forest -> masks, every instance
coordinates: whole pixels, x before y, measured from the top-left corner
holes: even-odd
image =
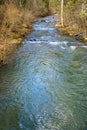
[[[1,64],[7,63],[9,55],[11,55],[11,51],[9,51],[9,48],[12,48],[12,53],[14,49],[15,51],[16,46],[17,43],[21,43],[22,40],[26,35],[32,27],[32,23],[39,17],[43,17],[49,15],[51,15],[55,13],[58,14],[58,19],[56,25],[57,28],[61,30],[63,34],[68,34],[75,37],[80,40],[87,42],[87,0],[38,0],[0,0],[0,60]],[[16,44],[14,44],[15,42]]]

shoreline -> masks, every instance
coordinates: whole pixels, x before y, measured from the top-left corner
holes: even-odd
[[[49,8],[48,10],[47,8],[45,12],[41,11],[43,12],[33,12],[32,10],[32,15],[31,17],[27,22],[29,22],[29,24],[27,24],[25,20],[24,23],[19,25],[18,27],[11,32],[10,33],[8,32],[5,33],[9,35],[7,36],[5,40],[5,35],[3,39],[0,39],[0,68],[4,65],[9,63],[11,60],[13,56],[16,52],[17,50],[22,44],[23,39],[32,31],[32,25],[38,18],[46,16],[50,14]]]
[[[14,33],[18,36],[14,37],[14,35],[12,38],[10,37],[5,40],[7,41],[3,40],[1,41],[0,48],[0,67],[1,67],[6,64],[10,62],[13,56],[16,52],[17,50],[21,45],[23,40],[26,36],[28,34],[32,31],[32,27],[26,27],[28,28],[24,27],[23,27],[21,31],[18,31],[18,35],[17,33]]]
[[[62,34],[63,35],[71,36],[73,38],[78,41],[83,42],[83,44],[87,45],[87,37],[86,37],[82,34],[78,32],[77,34],[73,29],[72,29],[68,27],[61,27],[60,25],[56,24],[55,26]]]
[[[6,64],[8,64],[11,60],[13,56],[16,52],[17,50],[22,44],[23,39],[27,36],[28,33],[29,35],[32,30],[32,25],[38,18],[47,16],[52,14],[52,12],[48,10],[44,13],[40,13],[38,12],[34,14],[33,12],[32,15],[32,16],[29,22],[29,24],[27,24],[24,20],[24,23],[19,26],[21,27],[15,28],[17,29],[12,31],[14,32],[10,32],[11,36],[10,37],[8,33],[8,38],[7,36],[5,41],[5,39],[1,41],[0,39],[0,67],[1,67]],[[83,44],[87,45],[87,37],[82,36],[78,31],[77,35],[76,32],[73,30],[74,29],[67,26],[68,27],[61,27],[58,23],[55,25],[55,29],[56,27],[61,33],[63,35],[71,36],[73,38],[81,42],[83,42]]]

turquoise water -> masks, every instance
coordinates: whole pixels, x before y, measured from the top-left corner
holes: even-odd
[[[87,130],[87,47],[70,37],[61,35],[61,33],[54,27],[56,15],[54,16],[50,16],[40,19],[33,24],[33,32],[23,41],[23,45],[20,47],[12,61],[12,62],[4,66],[0,71],[0,130]]]

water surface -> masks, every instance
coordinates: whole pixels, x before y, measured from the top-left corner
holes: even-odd
[[[66,36],[62,36],[58,30],[56,30],[54,26],[55,22],[56,15],[50,16],[40,19],[34,23],[33,28],[33,32],[29,35],[27,37],[23,42],[23,44],[18,51],[16,55],[13,59],[12,62],[5,66],[0,71],[0,130],[87,130],[87,47],[70,37]]]

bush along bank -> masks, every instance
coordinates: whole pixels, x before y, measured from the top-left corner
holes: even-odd
[[[47,7],[45,7],[45,3],[40,0],[37,4],[37,1],[35,4],[35,0],[30,1],[26,0],[25,2],[27,3],[23,3],[23,1],[21,0],[19,4],[18,1],[14,0],[12,3],[12,0],[7,1],[3,0],[2,4],[0,1],[0,68],[3,65],[8,63],[17,49],[20,45],[21,42],[22,44],[22,39],[30,32],[32,28],[32,24],[38,17],[45,16],[49,14],[49,11]]]
[[[85,0],[84,1],[80,0],[74,1],[76,0],[61,0],[63,1],[63,5],[61,7],[59,4],[58,8],[59,6],[59,15],[58,20],[56,26],[57,27],[61,30],[62,33],[68,35],[72,36],[76,39],[82,41],[86,44],[87,44],[87,1]],[[62,17],[62,21],[61,19]],[[60,13],[61,12],[63,13]]]

